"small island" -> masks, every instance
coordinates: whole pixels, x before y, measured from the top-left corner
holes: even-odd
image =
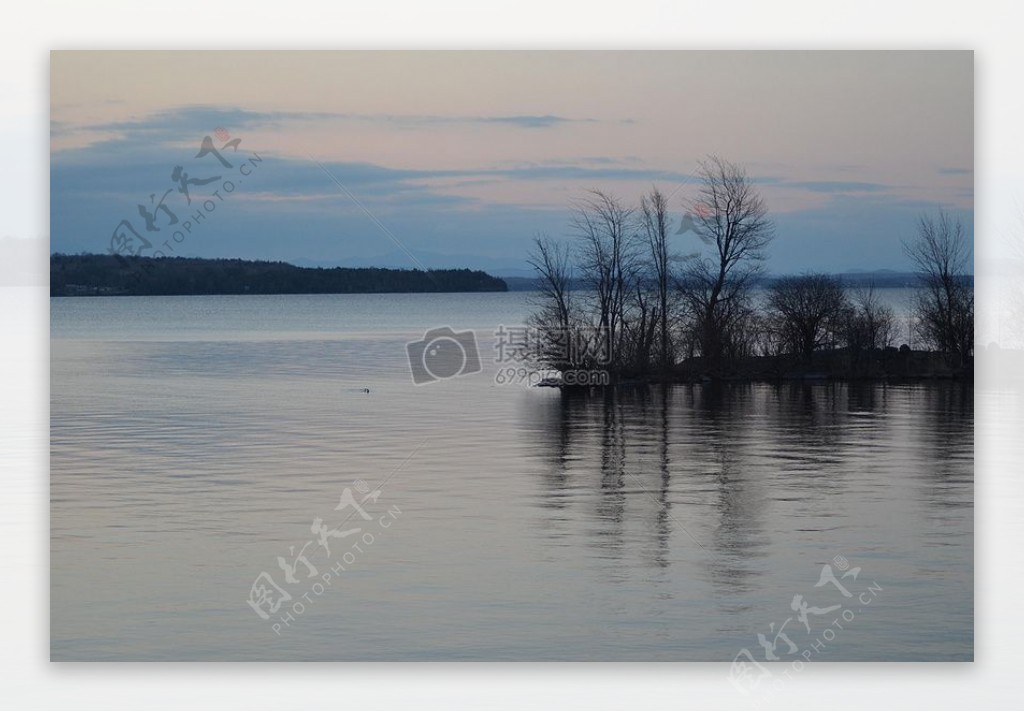
[[[282,262],[172,257],[141,257],[117,255],[85,254],[76,255],[52,254],[50,260],[50,295],[54,297],[75,296],[141,296],[394,293],[469,292],[506,292],[506,282],[483,272],[466,269],[416,270],[373,268],[304,268]]]

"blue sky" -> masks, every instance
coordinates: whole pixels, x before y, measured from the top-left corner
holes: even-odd
[[[589,189],[603,189],[632,204],[654,184],[667,193],[678,220],[696,191],[692,175],[699,159],[713,152],[744,166],[765,197],[778,231],[768,266],[774,272],[908,267],[899,240],[912,237],[917,216],[943,208],[973,225],[973,58],[970,52],[838,52],[442,53],[54,52],[51,63],[51,252],[105,252],[122,218],[153,246],[165,254],[283,260],[303,264],[468,266],[506,272],[522,268],[533,235],[565,236],[569,206]],[[171,176],[177,166],[206,185],[190,184],[191,206]],[[677,253],[693,252],[696,239],[690,233],[674,236]],[[218,150],[233,139],[220,156],[196,156],[206,135]],[[139,204],[155,215],[151,231],[145,227]],[[165,212],[152,210],[168,189]]]

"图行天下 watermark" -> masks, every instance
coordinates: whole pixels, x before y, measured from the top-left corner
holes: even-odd
[[[732,661],[729,676],[731,682],[743,693],[764,700],[786,688],[787,683],[807,665],[834,647],[842,632],[853,624],[857,616],[875,601],[884,588],[873,581],[865,586],[863,580],[857,581],[862,567],[851,567],[845,556],[837,555],[831,562],[824,565],[814,588],[833,587],[816,594],[818,601],[830,594],[831,601],[823,601],[824,605],[812,605],[804,595],[795,594],[789,605],[794,614],[789,616],[779,625],[774,622],[769,624],[767,632],[758,632],[757,637],[760,653],[756,656],[749,648],[743,647]],[[763,663],[775,663],[770,668]],[[796,624],[786,630],[795,619]]]
[[[242,138],[231,138],[227,130],[218,127],[213,133],[202,138],[199,150],[194,159],[215,158],[219,167],[211,166],[208,159],[201,169],[176,164],[169,174],[172,185],[165,190],[151,193],[147,202],[135,205],[139,217],[134,221],[124,217],[116,226],[109,240],[108,253],[122,260],[126,257],[165,257],[176,253],[175,245],[181,245],[189,237],[199,234],[212,214],[238,190],[246,178],[258,170],[264,159],[254,152],[243,158],[236,156]],[[203,171],[201,175],[195,175],[188,170]]]
[[[373,511],[381,494],[381,488],[371,489],[363,480],[356,480],[351,487],[345,487],[334,510],[340,512],[351,510],[338,524],[329,527],[320,516],[314,518],[309,530],[313,535],[302,544],[289,546],[288,556],[277,556],[277,576],[263,570],[253,582],[246,602],[261,620],[267,623],[272,631],[279,636],[315,605],[319,599],[353,567],[382,536],[402,514],[400,508],[393,505],[382,511]],[[342,528],[353,517],[358,515],[357,526]]]
[[[611,379],[607,367],[612,361],[612,349],[606,330],[598,328],[570,328],[498,325],[492,332],[494,347],[493,362],[499,366],[493,382],[498,385],[608,385]],[[455,331],[450,325],[427,329],[421,339],[407,343],[406,348],[413,384],[421,385],[479,373],[484,369],[476,333],[472,330]]]

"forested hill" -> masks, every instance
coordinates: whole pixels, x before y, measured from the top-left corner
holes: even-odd
[[[170,257],[160,258],[89,254],[81,255],[53,254],[50,260],[50,296],[270,294],[302,294],[420,292],[507,292],[506,282],[483,272],[460,269],[423,271],[374,268],[304,268],[280,262]]]

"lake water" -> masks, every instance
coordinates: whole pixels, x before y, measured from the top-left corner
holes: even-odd
[[[734,660],[738,657],[821,660],[968,660],[973,658],[973,388],[955,384],[681,386],[568,395],[555,390],[496,383],[492,334],[496,326],[521,324],[529,310],[527,293],[502,294],[79,298],[51,300],[51,651],[53,660]],[[442,325],[477,331],[482,371],[416,386],[411,376],[405,344]]]

